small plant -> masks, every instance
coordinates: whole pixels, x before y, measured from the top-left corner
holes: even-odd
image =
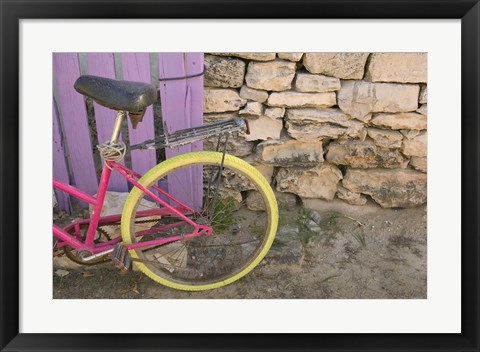
[[[352,236],[359,242],[360,246],[364,249],[366,248],[366,244],[365,235],[363,229],[363,227],[358,227],[358,228],[352,231]]]
[[[316,233],[310,229],[311,228],[307,225],[310,223],[311,219],[311,212],[309,209],[305,208],[301,208],[299,212],[299,215],[296,222],[299,230],[298,234],[298,238],[302,245],[304,249],[305,250],[310,240]]]
[[[272,243],[271,248],[275,250],[279,250],[287,245],[286,243],[276,238],[275,238],[273,242]]]
[[[236,220],[234,216],[234,213],[237,207],[235,199],[231,198],[223,199],[219,198],[212,202],[214,203],[211,206],[213,207],[212,214],[213,214],[210,220],[214,233],[220,233],[234,224]]]

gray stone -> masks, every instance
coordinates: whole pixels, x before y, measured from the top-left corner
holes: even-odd
[[[245,62],[239,59],[234,59],[209,55],[205,55],[204,65],[205,63],[204,86],[209,87],[238,88],[242,86],[245,73]]]
[[[293,193],[305,198],[319,198],[329,200],[333,199],[338,188],[338,184],[342,177],[341,171],[333,165],[326,163],[320,165],[312,168],[301,168],[295,167],[285,168],[281,168],[278,173],[276,178],[277,184],[277,190],[281,192],[286,192]]]
[[[385,208],[393,208],[397,207],[406,208],[415,207],[424,204],[427,200],[427,174],[408,169],[348,169],[345,177],[343,181],[343,186],[353,192],[366,194],[371,196],[380,205]]]
[[[276,57],[276,53],[271,53],[263,52],[259,53],[249,52],[234,52],[230,53],[212,53],[210,54],[221,56],[228,56],[239,57],[245,59],[259,61],[270,61],[275,59]]]
[[[373,53],[371,55],[365,78],[374,82],[387,82],[410,83],[423,83],[427,82],[427,53]]]
[[[278,107],[301,108],[314,107],[322,108],[331,107],[336,105],[336,96],[334,92],[316,93],[307,93],[299,92],[290,91],[286,92],[275,92],[270,94],[268,101],[269,106]]]
[[[372,119],[370,122],[374,125],[399,130],[425,130],[427,127],[427,116],[413,112],[408,113],[390,114],[374,114]]]
[[[403,135],[398,131],[394,131],[374,128],[368,128],[367,131],[368,135],[374,142],[377,146],[384,148],[400,148],[402,144]]]
[[[247,87],[246,85],[243,85],[240,91],[240,97],[246,99],[256,101],[261,103],[265,102],[268,98],[268,92],[267,92],[263,90],[259,90]]]
[[[293,210],[296,208],[297,201],[297,197],[294,193],[280,192],[274,191],[277,202],[279,209],[288,211]]]
[[[280,140],[272,140],[260,143],[256,148],[256,160],[269,164],[288,167],[289,166],[303,166],[316,165],[324,161],[323,156],[322,142],[304,142],[293,139],[282,139]]]
[[[282,91],[290,89],[292,81],[295,75],[296,64],[292,62],[281,60],[274,60],[276,61],[264,62],[258,62],[252,61],[249,63],[245,80],[248,87],[256,89],[272,91]]]
[[[364,69],[369,53],[306,53],[303,57],[303,64],[308,71],[312,73],[317,73],[344,79],[362,79],[364,75]]]
[[[351,140],[341,144],[335,142],[331,142],[328,147],[328,151],[326,156],[326,160],[337,165],[346,165],[355,168],[406,168],[409,160],[396,149],[392,149],[382,148],[378,146],[370,139],[366,139],[365,141]]]
[[[339,90],[341,86],[338,78],[321,75],[305,73],[297,73],[295,84],[295,90],[302,92],[326,92],[335,91]]]
[[[237,111],[246,104],[246,100],[241,98],[236,90],[230,89],[210,88],[206,87],[204,90],[204,113],[213,113],[233,111]]]
[[[363,123],[352,119],[347,115],[338,109],[287,109],[286,116],[286,125],[288,134],[295,139],[307,142],[318,141],[328,138],[335,139],[342,136],[356,138],[364,127]]]
[[[290,52],[292,53],[277,53],[277,56],[281,59],[289,60],[290,61],[297,62],[301,60],[303,55],[303,53],[296,53]]]
[[[338,105],[343,111],[355,118],[362,120],[372,112],[407,112],[416,110],[418,107],[418,102],[419,86],[410,84],[374,83],[363,81],[342,81],[340,90],[337,95]]]

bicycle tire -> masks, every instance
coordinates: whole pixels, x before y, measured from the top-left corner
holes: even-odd
[[[136,266],[149,277],[155,281],[166,286],[180,290],[197,291],[218,288],[234,282],[249,273],[264,257],[268,251],[274,239],[278,224],[278,207],[273,191],[264,176],[256,169],[246,162],[236,157],[226,154],[223,160],[222,178],[217,171],[217,180],[227,179],[223,174],[232,170],[238,174],[243,183],[243,188],[247,184],[250,189],[241,192],[243,199],[233,207],[229,206],[231,198],[227,198],[229,203],[221,203],[219,207],[221,215],[214,214],[211,210],[202,209],[202,214],[206,214],[213,228],[218,228],[213,235],[196,237],[192,240],[181,240],[187,244],[178,244],[178,251],[185,252],[182,256],[182,264],[186,256],[184,267],[173,267],[170,261],[169,267],[164,268],[159,264],[151,262],[137,261],[145,257],[148,250],[134,249],[129,251]],[[188,153],[173,157],[152,168],[138,182],[147,189],[159,181],[181,172],[186,168],[203,166],[201,175],[205,176],[207,168],[217,167],[221,166],[223,153],[202,151]],[[134,187],[127,198],[123,211],[121,221],[122,237],[125,245],[143,240],[137,238],[134,225],[137,207],[146,194],[138,188]],[[255,194],[260,196],[264,206],[263,212],[256,209],[253,216],[245,204],[245,192],[252,192],[252,189],[259,192]],[[201,206],[215,209],[217,205],[210,194],[210,182],[207,188],[202,180],[203,198]],[[234,233],[237,229],[231,230],[232,226],[240,226],[240,235],[254,239],[250,242],[242,242]],[[183,274],[188,266],[195,267],[197,278],[190,278]],[[215,258],[221,255],[223,259],[208,259],[212,262],[206,263],[209,251],[217,250]],[[243,221],[249,227],[243,229],[237,221]],[[238,239],[227,244],[221,242],[229,240],[234,237]],[[224,209],[233,209],[235,216],[228,215],[230,210]],[[203,257],[205,262],[201,263],[202,253],[206,252]],[[223,261],[221,265],[214,262],[215,260]],[[226,273],[216,273],[224,269]],[[204,241],[203,245],[196,242]],[[220,244],[210,244],[214,241]],[[257,219],[261,219],[258,226]],[[244,252],[248,252],[243,259]],[[206,276],[213,275],[212,279]],[[232,255],[231,259],[226,257]],[[231,223],[229,219],[234,219]],[[255,227],[251,227],[253,222]],[[225,218],[220,220],[221,216]]]

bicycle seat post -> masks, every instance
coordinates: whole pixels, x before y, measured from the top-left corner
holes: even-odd
[[[120,132],[123,120],[124,119],[126,115],[125,111],[118,111],[117,117],[115,123],[110,142],[112,144],[117,144],[119,137]]]

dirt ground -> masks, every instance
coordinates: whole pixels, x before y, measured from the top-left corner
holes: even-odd
[[[280,210],[280,224],[274,244],[264,260],[250,273],[233,284],[214,290],[199,292],[183,292],[159,285],[138,271],[132,271],[122,274],[109,262],[87,267],[71,265],[65,256],[54,258],[53,269],[53,299],[106,299],[215,298],[276,299],[280,298],[341,299],[427,299],[427,206],[409,209],[383,209],[372,203],[361,207],[351,206],[339,200],[334,202],[308,201],[289,211]]]

